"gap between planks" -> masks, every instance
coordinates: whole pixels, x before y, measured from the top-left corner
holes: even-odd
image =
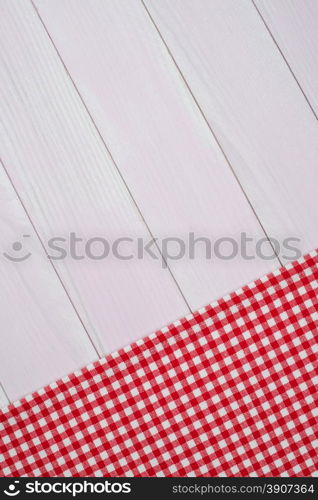
[[[102,348],[97,339],[97,346],[96,346],[79,313],[72,299],[65,286],[63,281],[54,264],[52,259],[50,259],[48,253],[41,237],[25,205],[3,161],[0,158],[0,162],[9,181],[27,218],[28,219],[45,254],[58,279],[58,280],[64,291],[68,300],[69,301],[85,332],[94,350],[99,358],[102,357],[103,353]]]
[[[6,392],[2,383],[0,381],[0,411],[1,409],[2,408],[8,406],[11,402]]]
[[[255,8],[271,38],[276,47],[289,70],[292,76],[300,90],[307,104],[311,110],[317,121],[318,117],[312,105],[301,84],[291,66],[288,60],[280,46],[269,26],[261,12],[255,1],[256,0],[251,0],[251,1]]]
[[[157,249],[161,257],[185,303],[190,313],[193,312],[179,284],[166,260],[163,255],[159,246],[145,218],[122,173],[110,150],[93,117],[78,88],[67,67],[61,55],[48,30],[33,0],[30,1],[47,35],[71,82],[82,104],[86,111],[89,118],[95,129],[111,160],[124,184],[126,189],[150,236],[154,242]]]
[[[246,192],[237,174],[224,149],[221,144],[217,135],[213,129],[192,90],[186,78],[172,53],[157,24],[155,22],[153,18],[144,1],[145,0],[140,0],[150,19],[162,42],[166,49],[169,56],[173,62],[192,98],[195,105],[203,119],[210,132],[215,140],[223,156],[235,179],[248,203],[257,220],[273,251],[276,256],[279,263],[282,267],[283,264],[278,255],[257,212]]]

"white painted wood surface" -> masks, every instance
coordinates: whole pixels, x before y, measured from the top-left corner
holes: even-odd
[[[280,240],[287,237],[301,238],[301,248],[304,253],[317,246],[318,206],[317,190],[318,176],[317,162],[318,152],[318,123],[254,6],[250,0],[172,0],[144,0],[156,24],[228,157],[268,234]]]
[[[3,387],[0,382],[0,409],[7,406],[10,402],[5,392]]]
[[[2,83],[2,115],[4,119],[4,140],[2,146],[4,163],[43,241],[58,236],[67,237],[71,231],[84,238],[104,235],[111,240],[117,237],[125,236],[149,238],[148,232],[104,146],[94,128],[30,2],[7,2],[2,2],[1,30],[4,57]],[[162,269],[160,261],[147,259],[132,262],[107,260],[101,261],[64,259],[64,261],[55,261],[55,267],[99,353],[109,352],[134,340],[186,313],[188,309],[168,270]],[[33,348],[32,335],[39,336],[43,344],[43,359],[38,347],[39,364],[45,364],[45,350],[52,352],[52,363],[60,365],[60,357],[52,345],[44,323],[57,320],[59,312],[52,301],[44,311],[38,306],[38,314],[44,321],[31,329],[28,340],[22,343],[22,335],[15,343],[16,355],[14,359],[18,371],[21,357],[27,356],[30,367],[30,390],[42,384],[41,372],[28,354]],[[68,342],[68,329],[56,332],[57,342]],[[3,349],[1,364],[6,367],[7,351]],[[12,335],[9,316],[3,323]],[[30,314],[29,304],[25,303],[25,314]],[[71,371],[75,365],[70,362],[67,371]],[[33,385],[37,372],[39,383]],[[10,314],[18,314],[13,307]],[[36,293],[41,294],[43,289],[38,288]],[[15,303],[11,295],[12,308]]]
[[[263,238],[264,234],[257,220],[220,149],[197,109],[189,92],[139,0],[79,0],[63,1],[35,0],[40,15],[77,87],[154,235],[160,239],[171,236],[185,239],[192,230],[197,237],[204,236],[212,238],[231,237],[237,240],[243,230],[256,239]],[[277,266],[279,262],[262,260],[244,261],[238,257],[230,261],[215,259],[211,261],[201,258],[170,261],[170,266],[191,308],[195,309]]]
[[[255,4],[274,38],[294,75],[313,109],[314,113],[318,116],[318,0],[254,0]]]
[[[11,401],[28,393],[31,388],[35,389],[98,357],[86,333],[56,275],[20,202],[3,168],[0,163],[0,231],[1,235],[0,278],[1,343],[0,356],[0,381]],[[33,254],[23,262],[15,262],[6,257],[4,253],[14,259],[26,257],[29,253]],[[20,250],[13,250],[12,245],[16,242],[21,242],[23,246]]]
[[[226,236],[239,240],[241,231],[258,240],[266,233],[279,239],[290,236],[301,237],[303,252],[317,246],[317,121],[285,61],[294,57],[285,26],[274,28],[282,33],[281,51],[286,50],[286,60],[276,46],[254,5],[249,0],[146,0],[68,0],[1,0],[1,116],[3,127],[1,150],[5,168],[0,178],[3,195],[0,199],[0,226],[4,251],[24,234],[31,234],[26,246],[33,256],[24,263],[12,263],[0,255],[1,283],[1,329],[0,376],[4,392],[11,400],[27,393],[105,353],[137,339],[196,308],[279,266],[278,260],[205,260],[203,252],[193,260],[169,261],[171,269],[163,269],[161,262],[148,258],[134,261],[73,259],[49,262],[40,243],[57,236],[68,238],[71,231],[83,238],[104,237],[111,241],[119,237],[150,239],[150,233],[159,239],[172,236],[187,239],[189,232],[215,239]],[[315,89],[315,69],[301,78],[311,103],[315,101],[307,88]],[[311,27],[303,47],[313,46],[316,38]],[[302,74],[301,57],[296,54],[295,73]],[[315,56],[308,54],[309,65]]]

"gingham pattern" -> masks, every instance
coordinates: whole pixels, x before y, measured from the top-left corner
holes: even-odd
[[[317,251],[233,293],[160,331],[121,350],[15,403],[2,411],[0,420],[2,441],[0,469],[3,476],[280,476],[317,476],[317,390],[318,260]]]

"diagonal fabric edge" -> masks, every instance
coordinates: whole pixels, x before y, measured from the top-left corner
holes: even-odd
[[[312,476],[317,474],[317,406],[315,402],[317,378],[318,284],[318,253],[314,252],[257,280],[159,331],[43,388],[0,411],[0,472],[5,476],[215,476]]]

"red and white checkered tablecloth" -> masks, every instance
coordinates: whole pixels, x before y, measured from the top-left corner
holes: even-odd
[[[0,474],[6,476],[295,476],[316,476],[318,469],[317,436],[318,432],[317,417],[318,255],[316,250],[309,255],[237,291],[169,326],[64,378],[17,402],[0,412]]]

